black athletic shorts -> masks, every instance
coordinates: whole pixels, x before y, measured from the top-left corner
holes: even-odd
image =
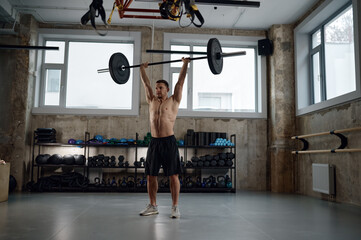
[[[158,176],[159,171],[161,166],[163,167],[164,175],[169,176],[176,174],[181,174],[180,158],[175,136],[173,135],[168,137],[156,138],[152,138],[150,144],[148,148],[145,166],[145,175]]]

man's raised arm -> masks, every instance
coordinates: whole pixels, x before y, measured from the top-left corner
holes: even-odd
[[[141,79],[143,83],[145,90],[147,103],[149,104],[153,99],[154,98],[153,89],[151,88],[150,81],[144,69],[148,67],[148,63],[146,62],[147,63],[142,63],[140,67],[140,73]]]
[[[180,72],[178,80],[175,86],[174,93],[173,98],[174,96],[175,102],[176,100],[179,104],[180,103],[182,96],[183,87],[184,83],[188,68],[188,64],[190,61],[190,59],[188,58],[182,58],[183,64],[182,68]]]

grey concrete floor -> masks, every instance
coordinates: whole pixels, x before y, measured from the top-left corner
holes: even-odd
[[[171,204],[169,193],[162,193],[158,194],[159,215],[144,217],[138,215],[139,211],[143,209],[148,201],[146,193],[39,193],[11,194],[7,202],[0,203],[0,239],[7,239],[65,240],[72,239],[80,240],[103,239],[147,239],[188,240],[192,239],[223,240],[240,239],[251,240],[255,239],[259,240],[338,239],[361,239],[361,208],[356,206],[330,202],[299,195],[277,194],[266,192],[239,192],[235,193],[182,193],[180,199],[180,209],[182,215],[180,219],[169,219]]]

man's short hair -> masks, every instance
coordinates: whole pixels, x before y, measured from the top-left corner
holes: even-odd
[[[168,89],[169,87],[169,85],[167,81],[165,80],[161,80],[163,79],[156,81],[156,83],[164,83],[165,84]]]

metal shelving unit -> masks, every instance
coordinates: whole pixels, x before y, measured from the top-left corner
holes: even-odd
[[[35,143],[35,133],[34,131],[32,154],[31,181],[34,182],[34,168],[37,168],[37,182],[39,179],[41,168],[52,167],[64,167],[83,168],[83,175],[88,178],[89,176],[89,169],[115,169],[119,170],[128,169],[135,169],[133,174],[135,182],[134,187],[128,188],[130,187],[110,186],[95,186],[94,184],[90,184],[86,187],[81,189],[82,191],[99,192],[146,192],[147,188],[143,186],[141,187],[137,186],[138,173],[138,169],[144,169],[144,167],[128,166],[129,167],[113,166],[89,166],[87,163],[89,159],[89,149],[94,147],[97,148],[135,148],[134,158],[137,162],[138,154],[138,148],[145,148],[149,146],[127,145],[121,145],[113,144],[115,145],[101,144],[91,144],[87,143],[90,138],[90,134],[87,131],[85,134],[84,143],[82,144],[50,143]],[[234,154],[233,166],[223,166],[183,167],[183,173],[182,175],[184,181],[188,175],[186,173],[189,168],[190,169],[194,170],[195,176],[202,174],[202,170],[230,170],[230,178],[232,182],[232,188],[227,188],[213,187],[209,188],[195,187],[189,188],[185,187],[185,182],[181,188],[181,192],[236,192],[236,136],[234,134],[230,137],[235,146],[178,146],[184,149],[184,158],[187,163],[187,153],[189,149],[194,149],[197,155],[197,149],[214,149],[223,151],[228,150]],[[41,154],[41,147],[80,147],[84,148],[84,156],[86,157],[86,161],[85,165],[45,164],[40,165],[35,163],[35,149],[37,146],[37,155]],[[62,191],[75,191],[79,190],[78,188],[72,189],[71,187],[67,188],[62,187]],[[163,188],[159,187],[159,192],[169,192],[169,188]],[[136,133],[136,142],[138,139],[138,133]]]

